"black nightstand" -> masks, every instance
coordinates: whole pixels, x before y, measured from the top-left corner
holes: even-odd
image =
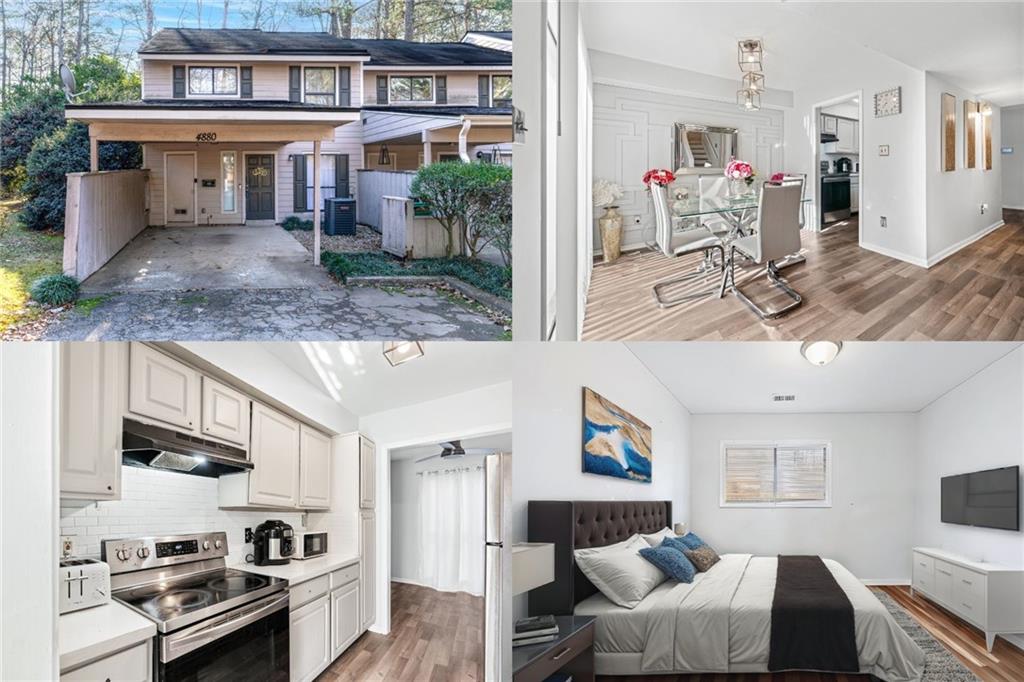
[[[559,628],[559,635],[557,639],[550,642],[513,648],[513,664],[514,682],[540,682],[556,672],[570,673],[574,682],[593,682],[595,678],[593,645],[595,616],[557,616],[556,621]]]

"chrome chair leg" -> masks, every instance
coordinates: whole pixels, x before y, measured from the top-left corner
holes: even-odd
[[[677,284],[692,281],[699,278],[706,279],[711,273],[714,266],[714,251],[718,252],[721,258],[719,270],[724,272],[725,264],[725,249],[719,245],[715,245],[704,250],[704,259],[697,271],[689,274],[658,282],[653,285],[653,294],[658,305],[663,309],[675,306],[691,300],[707,297],[714,293],[713,289],[672,297],[662,294],[663,290]],[[712,267],[704,268],[709,262]]]
[[[763,320],[772,320],[781,317],[802,304],[802,296],[793,289],[789,285],[782,277],[774,261],[768,261],[766,265],[766,272],[769,282],[782,290],[793,302],[773,311],[762,308],[757,305],[735,284],[734,273],[730,267],[729,279],[730,290]],[[734,248],[729,260],[735,256]],[[725,280],[723,280],[723,293],[726,286]]]

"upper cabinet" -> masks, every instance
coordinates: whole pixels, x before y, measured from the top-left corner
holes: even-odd
[[[202,431],[204,435],[222,439],[248,448],[250,437],[250,409],[251,401],[242,393],[210,378],[203,376],[202,381]]]
[[[249,504],[288,507],[298,507],[299,480],[300,426],[299,422],[256,402],[252,410],[252,430],[250,455],[254,468],[248,475]]]
[[[303,424],[300,427],[300,442],[299,463],[300,481],[299,506],[305,508],[329,508],[331,504],[331,438]]]
[[[124,343],[105,343],[83,342],[60,344],[60,418],[59,422],[60,488],[61,498],[111,500],[120,498],[121,430],[120,421],[125,409],[128,365],[128,345]]]
[[[375,506],[375,466],[376,462],[374,442],[360,435],[359,477],[360,483],[360,508],[372,510]]]
[[[859,152],[859,122],[855,120],[826,115],[822,115],[822,132],[836,135],[837,141],[825,143],[824,147],[825,153],[841,153],[854,154]]]
[[[132,343],[130,354],[129,395],[128,409],[132,413],[168,424],[186,432],[197,432],[200,418],[200,374],[186,365],[154,349],[139,343]]]
[[[833,134],[837,134],[837,120],[835,117],[826,115],[821,115],[820,120],[821,131],[824,133]]]

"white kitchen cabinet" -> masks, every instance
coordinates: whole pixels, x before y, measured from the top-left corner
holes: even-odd
[[[853,153],[857,151],[856,145],[856,121],[841,118],[837,119],[837,151],[841,153]]]
[[[299,506],[306,508],[329,508],[331,504],[331,441],[329,437],[301,423],[300,428],[300,453],[299,457],[300,479]]]
[[[242,393],[204,375],[201,380],[202,386],[201,415],[202,434],[237,444],[248,450],[250,435],[250,413],[251,401]]]
[[[332,662],[330,603],[329,595],[324,595],[290,613],[290,626],[289,633],[290,681],[303,682],[312,680]]]
[[[360,617],[360,584],[357,580],[331,591],[332,643],[332,660],[340,656],[361,635],[364,630],[361,626]]]
[[[200,374],[184,364],[148,346],[138,343],[132,343],[130,353],[129,380],[129,412],[165,423],[185,432],[197,432],[200,419]]]
[[[151,659],[151,648],[152,640],[147,640],[111,655],[66,672],[62,672],[60,678],[61,682],[92,682],[97,680],[109,682],[148,682],[152,680],[153,665]],[[93,345],[105,345],[97,343]]]
[[[837,119],[833,116],[825,115],[821,115],[820,119],[821,133],[837,134]]]
[[[360,609],[361,619],[361,628],[364,632],[375,622],[375,595],[376,577],[375,573],[376,559],[375,512],[365,510],[360,512],[360,571],[361,603]]]
[[[60,348],[60,402],[59,435],[60,469],[59,481],[61,498],[107,500],[120,499],[121,443],[121,419],[125,409],[128,365],[128,345],[123,343],[74,342],[62,344]]]
[[[248,473],[248,500],[250,504],[287,507],[298,506],[299,475],[300,423],[259,403],[253,403],[252,414],[250,458],[255,468]]]
[[[375,472],[376,460],[374,442],[360,435],[359,477],[360,483],[360,509],[373,509],[375,505]]]

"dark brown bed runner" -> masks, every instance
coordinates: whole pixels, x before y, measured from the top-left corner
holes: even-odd
[[[779,556],[771,619],[769,671],[800,670],[839,672],[859,672],[853,605],[819,556]]]

